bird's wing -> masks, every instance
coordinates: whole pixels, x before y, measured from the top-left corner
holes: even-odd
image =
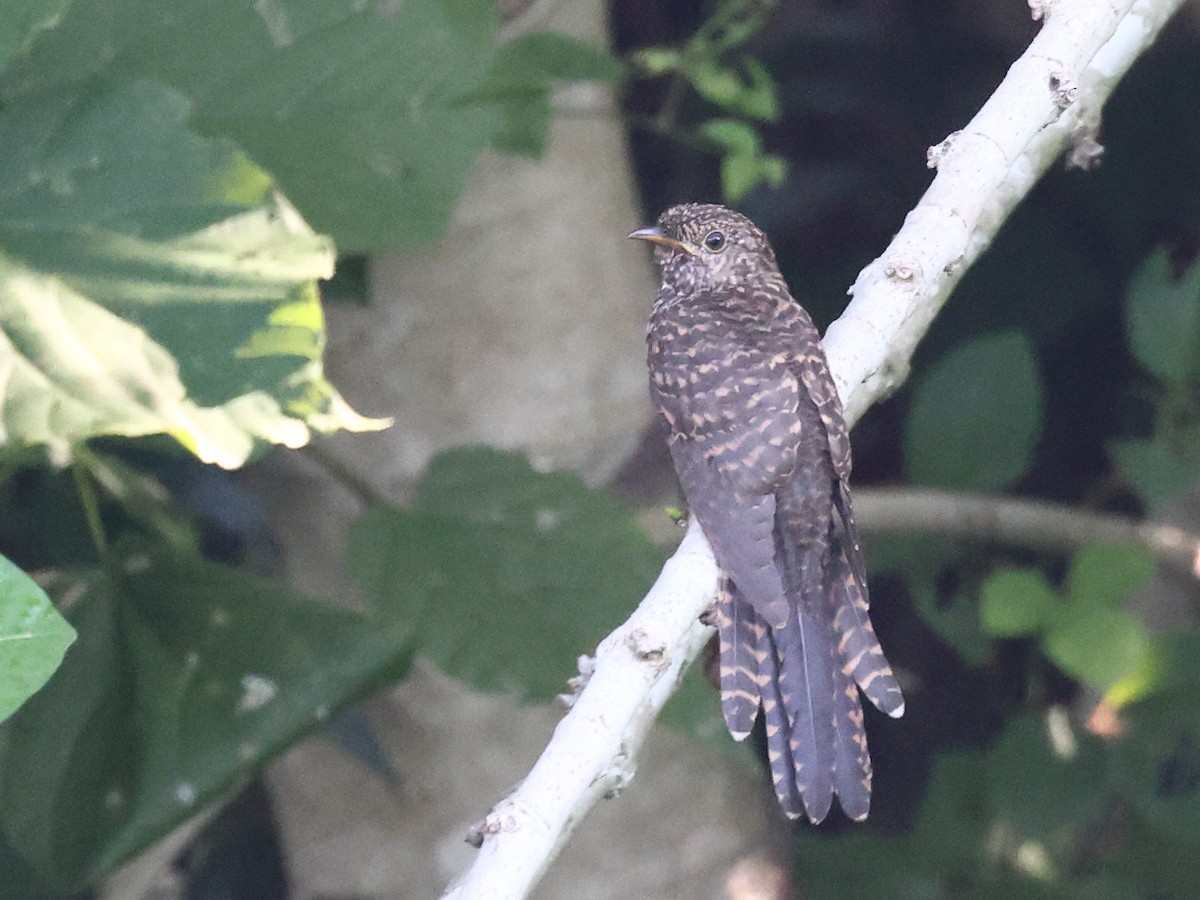
[[[780,627],[788,621],[789,607],[780,573],[774,562],[774,528],[775,500],[773,495],[748,495],[735,489],[709,462],[702,446],[693,440],[674,437],[670,443],[670,452],[692,514],[696,516],[722,569],[728,573],[759,616],[769,625]]]
[[[794,369],[809,396],[816,407],[825,429],[835,474],[844,481],[849,478],[852,465],[852,457],[848,430],[845,421],[841,402],[816,330],[808,316],[801,310],[802,316],[793,316],[792,331],[799,337],[798,345],[802,348],[795,360]]]

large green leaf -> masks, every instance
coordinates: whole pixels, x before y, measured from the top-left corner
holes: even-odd
[[[980,612],[983,627],[988,634],[999,637],[1010,637],[1038,632],[1048,625],[1060,612],[1063,604],[1054,589],[1038,571],[1006,568],[989,575],[981,587]]]
[[[36,34],[40,31],[52,25],[73,0],[6,0],[3,16],[0,16],[0,71],[4,68],[13,56],[27,48]]]
[[[6,558],[0,555],[0,721],[6,719],[30,696],[41,687],[59,666],[66,650],[75,638],[75,631],[56,611],[46,595],[25,573]]]
[[[483,449],[449,451],[435,459],[417,489],[413,508],[403,511],[377,507],[368,511],[354,527],[349,540],[351,573],[382,612],[410,623],[417,651],[428,655],[445,671],[488,690],[513,689],[538,700],[563,692],[580,654],[588,653],[635,608],[661,567],[662,555],[638,531],[631,517],[612,498],[587,489],[576,477],[563,473],[538,474],[520,456]]]
[[[197,122],[205,132],[230,137],[278,180],[283,190],[318,230],[333,235],[343,253],[435,239],[447,222],[477,153],[486,146],[499,118],[494,105],[465,100],[482,88],[494,54],[498,12],[492,0],[421,0],[330,3],[326,0],[172,0],[76,0],[59,26],[46,33],[0,82],[0,94],[9,99],[43,94],[55,86],[90,79],[150,78],[173,86],[192,101]]]
[[[997,490],[1017,479],[1028,467],[1042,425],[1042,398],[1037,366],[1027,339],[1017,332],[1003,332],[970,340],[944,355],[916,385],[905,428],[905,460],[909,478],[918,484],[964,489]]]
[[[1194,265],[1178,282],[1174,279],[1170,262],[1165,251],[1148,258],[1134,275],[1129,286],[1126,301],[1127,327],[1130,347],[1137,360],[1149,371],[1166,382],[1184,382],[1197,371],[1197,361],[1200,356],[1200,265]]]
[[[269,177],[226,143],[198,137],[187,126],[188,101],[170,88],[140,82],[101,89],[86,88],[9,101],[0,115],[0,365],[4,372],[0,440],[9,444],[45,444],[60,448],[96,434],[171,434],[204,460],[232,468],[244,462],[257,439],[299,447],[317,430],[371,427],[349,409],[321,374],[323,322],[315,281],[331,274],[333,251],[274,191]]]
[[[1143,626],[1130,614],[1121,610],[1080,603],[1070,604],[1044,635],[1043,646],[1046,653],[1064,671],[1102,691],[1135,672],[1146,663],[1150,650],[1149,638]]]
[[[551,113],[551,86],[557,81],[580,80],[615,80],[623,71],[616,60],[607,53],[569,36],[548,32],[534,32],[521,35],[505,43],[499,48],[486,81],[486,88],[472,100],[482,103],[495,103],[502,119],[491,139],[492,147],[508,152],[536,156],[543,152]]]
[[[50,592],[71,599],[68,615],[79,630],[80,640],[53,679],[0,730],[0,831],[12,871],[0,870],[0,897],[22,898],[72,890],[155,839],[328,717],[338,706],[404,674],[410,655],[391,624],[294,595],[278,585],[212,564],[132,550],[120,562],[117,582],[96,571],[60,577]]]
[[[1099,742],[1086,733],[1076,733],[1074,746],[1068,754],[1056,753],[1051,743],[1046,724],[1040,717],[1029,715],[1013,719],[988,754],[987,786],[990,808],[1022,838],[1049,842],[1050,849],[1073,850],[1073,846],[1051,838],[1073,838],[1072,828],[1098,811],[1107,799],[1098,788],[1103,782],[1104,754]]]

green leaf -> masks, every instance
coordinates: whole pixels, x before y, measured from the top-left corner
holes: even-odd
[[[1085,732],[1076,731],[1074,752],[1067,759],[1054,752],[1043,719],[1027,714],[1010,722],[988,755],[987,782],[989,805],[996,814],[1022,837],[1049,843],[1060,829],[1072,835],[1075,823],[1086,820],[1106,802],[1105,794],[1097,788],[1104,779],[1104,751],[1100,743]]]
[[[963,489],[1000,490],[1022,475],[1030,463],[1042,424],[1042,396],[1036,364],[1027,339],[1018,332],[1000,332],[968,341],[943,356],[917,383],[905,426],[904,447],[908,478],[916,484]]]
[[[169,89],[139,81],[108,90],[59,93],[9,102],[0,121],[0,354],[7,374],[0,417],[5,444],[46,444],[61,452],[70,444],[98,434],[170,434],[203,460],[234,468],[247,458],[257,440],[300,447],[314,430],[378,427],[353,413],[321,374],[323,322],[315,281],[331,273],[332,249],[277,195],[268,176],[226,143],[198,137],[186,127],[187,101]]]
[[[1114,900],[1127,900],[1132,897],[1161,898],[1183,898],[1200,896],[1200,866],[1192,865],[1192,854],[1200,836],[1200,819],[1195,814],[1200,795],[1189,798],[1179,797],[1173,806],[1164,808],[1156,804],[1140,804],[1144,814],[1131,816],[1127,825],[1122,828],[1120,853],[1107,860],[1107,868],[1122,876],[1135,889],[1113,894]],[[1077,895],[1083,900],[1090,900],[1092,895],[1085,890]],[[1135,794],[1135,799],[1154,797],[1152,792]]]
[[[704,59],[688,69],[687,74],[699,94],[717,105],[725,107],[734,107],[743,90],[742,80],[734,70],[721,66],[711,59]]]
[[[760,157],[760,172],[762,180],[772,188],[780,188],[786,179],[788,170],[786,158],[773,154],[768,154]]]
[[[556,81],[616,81],[623,72],[622,64],[607,51],[565,34],[543,31],[521,35],[503,44],[498,51],[490,73],[488,84],[489,90],[511,87],[545,87]]]
[[[1155,835],[1155,839],[1176,851],[1183,847],[1194,847],[1200,839],[1200,819],[1195,815],[1200,799],[1200,714],[1194,701],[1200,682],[1200,634],[1193,630],[1187,633],[1165,636],[1161,677],[1154,693],[1124,709],[1121,716],[1127,728],[1125,737],[1115,743],[1112,770],[1114,778]]]
[[[1108,442],[1106,450],[1130,486],[1139,494],[1148,509],[1152,511],[1187,491],[1200,477],[1200,444],[1178,445],[1184,442],[1171,442],[1164,434],[1158,433],[1152,438]]]
[[[1056,592],[1040,573],[1033,570],[1001,569],[989,576],[981,587],[981,619],[984,630],[995,637],[1010,637],[1038,632],[1050,624],[1062,608],[1062,603]]]
[[[6,0],[3,17],[0,17],[0,71],[6,66],[13,57],[27,49],[39,32],[53,25],[73,0]]]
[[[736,108],[746,115],[756,119],[772,122],[779,118],[780,112],[774,81],[764,66],[754,57],[746,57],[743,62],[743,66],[748,76],[748,83],[744,85],[740,95],[736,102]]]
[[[1179,383],[1185,382],[1197,372],[1197,360],[1200,355],[1200,264],[1193,265],[1178,282],[1174,279],[1168,255],[1164,250],[1148,258],[1132,277],[1126,299],[1127,330],[1131,350],[1139,362],[1150,372],[1165,381]]]
[[[976,592],[960,587],[943,597],[932,582],[916,581],[908,584],[915,606],[923,621],[944,641],[955,651],[968,666],[980,668],[989,662],[993,653],[993,643],[980,628],[978,610],[975,601]]]
[[[107,83],[145,77],[174,87],[192,102],[196,122],[205,133],[228,137],[275,177],[292,202],[319,231],[333,235],[343,253],[434,241],[445,227],[478,153],[486,146],[500,119],[494,104],[468,100],[484,88],[494,55],[499,12],[492,0],[435,0],[330,3],[326,0],[172,0],[75,0],[60,24],[37,40],[31,53],[0,78],[0,95],[7,100],[44,93],[53,86],[100,78]]]
[[[993,642],[980,627],[977,580],[969,564],[970,544],[951,540],[931,541],[921,535],[880,535],[872,539],[867,549],[869,572],[886,572],[902,578],[923,621],[970,666],[979,667],[987,664],[993,653]],[[943,583],[956,585],[952,590],[938,590]]]
[[[941,752],[934,758],[928,782],[912,832],[912,847],[921,857],[931,871],[956,870],[970,872],[982,861],[990,812],[986,795],[979,789],[985,778],[986,757],[977,750]]]
[[[1124,611],[1074,603],[1056,621],[1044,635],[1043,646],[1050,659],[1065,672],[1103,691],[1144,664],[1150,649],[1149,639],[1143,627],[1134,617]]]
[[[6,719],[45,683],[59,666],[67,649],[75,639],[75,631],[57,612],[44,592],[25,573],[6,558],[0,555],[0,722]]]
[[[656,77],[679,69],[682,63],[682,57],[678,50],[667,47],[650,47],[641,49],[633,53],[630,61],[644,72],[648,77]]]
[[[500,112],[500,122],[491,139],[491,146],[501,152],[535,158],[544,153],[552,110],[549,89],[518,90],[514,89],[494,101]]]
[[[49,589],[72,600],[68,613],[81,638],[53,679],[0,730],[0,832],[40,881],[40,893],[72,891],[111,868],[194,813],[199,805],[225,792],[300,736],[320,725],[336,708],[405,673],[410,657],[401,635],[389,623],[295,595],[275,584],[212,564],[131,550],[119,562],[120,580],[114,583],[98,571],[63,576]]]
[[[543,153],[552,110],[550,97],[553,84],[557,81],[597,80],[612,81],[621,76],[622,68],[619,62],[605,51],[566,35],[550,32],[532,32],[518,37],[502,45],[497,54],[487,79],[486,87],[468,99],[473,102],[494,104],[499,112],[499,123],[491,139],[491,145],[500,151],[536,157]]]
[[[731,202],[739,201],[762,180],[759,164],[759,157],[738,153],[723,156],[720,169],[723,195]]]
[[[448,673],[488,690],[516,690],[537,700],[565,691],[567,679],[577,672],[577,656],[592,652],[602,638],[626,617],[653,582],[663,557],[639,532],[629,514],[608,496],[588,490],[575,476],[562,473],[538,474],[518,455],[480,449],[450,451],[437,457],[416,489],[413,508],[403,511],[373,507],[353,527],[349,543],[351,573],[378,609],[411,627],[417,648]]]
[[[715,143],[720,147],[733,153],[752,157],[758,154],[761,144],[757,131],[749,125],[739,120],[727,118],[717,118],[705,122],[698,128],[698,133],[703,137]]]
[[[1071,605],[1085,605],[1113,609],[1149,579],[1155,567],[1155,560],[1145,548],[1136,544],[1088,545],[1077,553],[1067,576],[1066,595]]]

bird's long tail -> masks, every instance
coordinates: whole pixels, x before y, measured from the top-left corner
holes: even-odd
[[[727,576],[722,578],[717,608],[723,715],[731,733],[739,740],[749,733],[760,706],[763,712],[770,769],[780,806],[791,819],[804,815],[819,823],[830,810],[835,793],[848,818],[861,821],[869,813],[872,772],[858,688],[881,710],[893,716],[903,713],[903,697],[870,624],[862,558],[847,497],[839,497],[828,549],[778,546],[787,570],[793,574],[789,588],[796,598],[794,614],[782,628],[769,627]]]
[[[870,701],[881,711],[896,719],[904,713],[904,700],[898,683],[884,654],[869,617],[869,602],[864,562],[854,518],[848,486],[842,481],[833,494],[837,513],[834,517],[829,577],[832,588],[832,609],[834,626],[838,636],[838,656],[842,670],[855,681]]]

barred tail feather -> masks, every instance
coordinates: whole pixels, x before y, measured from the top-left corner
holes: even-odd
[[[833,595],[834,626],[838,636],[838,652],[843,672],[852,677],[873,705],[889,716],[897,718],[904,713],[904,700],[898,683],[884,654],[869,617],[869,600],[866,586],[865,565],[860,547],[847,485],[841,481],[839,490],[835,491],[835,503],[840,514],[841,528],[834,527],[834,544],[830,560],[830,579]]]
[[[834,757],[834,715],[832,638],[827,625],[805,608],[799,608],[790,624],[781,629],[773,629],[772,635],[779,660],[779,691],[790,728],[788,741],[794,766],[794,778],[808,818],[816,824],[823,820],[832,805]]]
[[[857,687],[851,678],[839,670],[834,676],[837,682],[834,723],[835,734],[834,787],[843,811],[853,821],[862,821],[868,816],[870,805],[872,771],[862,710]]]
[[[760,657],[770,652],[763,639],[766,627],[757,617],[747,600],[737,590],[727,575],[721,576],[716,605],[716,622],[718,633],[720,686],[722,711],[725,722],[735,740],[743,740],[752,730],[762,699],[759,685]]]
[[[769,631],[764,631],[760,645],[762,665],[759,671],[762,688],[762,706],[764,717],[768,762],[776,796],[782,809],[789,819],[796,819],[804,813],[804,805],[799,789],[796,766],[791,747],[792,720],[787,711],[780,687],[779,659],[774,639]]]

